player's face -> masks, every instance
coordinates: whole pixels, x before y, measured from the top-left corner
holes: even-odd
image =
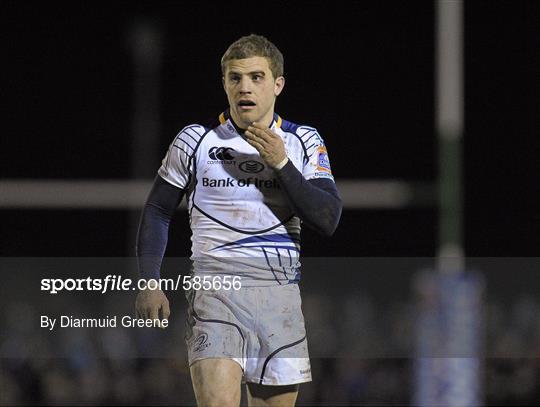
[[[231,115],[236,124],[242,128],[247,128],[252,122],[256,121],[269,126],[273,118],[275,99],[281,93],[285,81],[283,77],[274,78],[269,66],[268,58],[256,56],[244,59],[231,60],[227,63],[223,81],[224,88],[229,102]]]

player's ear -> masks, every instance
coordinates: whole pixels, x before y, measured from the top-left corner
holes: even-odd
[[[274,89],[274,93],[276,97],[281,93],[285,85],[285,78],[282,76],[279,77],[275,79]]]
[[[222,81],[223,89],[226,90],[225,87],[225,78],[226,77],[222,76]]]

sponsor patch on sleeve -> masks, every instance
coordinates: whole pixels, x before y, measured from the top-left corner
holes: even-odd
[[[331,174],[331,169],[327,151],[325,146],[319,146],[318,148],[317,171],[326,173]]]

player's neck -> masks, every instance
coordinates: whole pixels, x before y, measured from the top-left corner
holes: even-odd
[[[234,117],[234,113],[230,112],[230,118],[232,123],[239,134],[243,134],[245,130],[249,127],[250,123],[245,123]],[[264,126],[270,127],[272,123],[274,116],[274,112],[272,111],[260,120],[258,122]]]
[[[230,120],[234,127],[238,134],[243,135],[246,129],[239,126],[231,115]]]

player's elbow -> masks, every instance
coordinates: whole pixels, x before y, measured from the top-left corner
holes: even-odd
[[[338,227],[342,212],[342,208],[343,208],[342,202],[340,198],[336,198],[336,205],[332,214],[333,216],[332,215],[330,226],[327,231],[327,235],[328,237],[333,235]]]
[[[339,197],[335,197],[335,199],[333,203],[323,211],[322,216],[319,218],[321,221],[317,230],[319,233],[325,237],[329,237],[334,234],[338,226],[342,211],[342,202]]]

